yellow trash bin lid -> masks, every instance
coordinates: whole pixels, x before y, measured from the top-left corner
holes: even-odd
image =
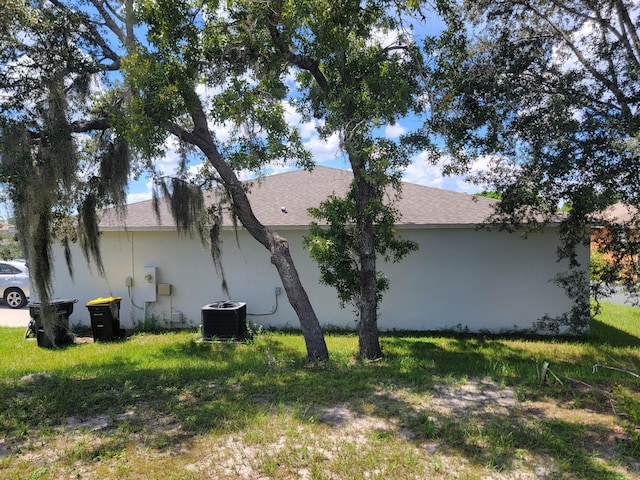
[[[86,306],[99,305],[107,304],[122,300],[122,297],[98,297],[98,298],[91,300],[87,302]]]

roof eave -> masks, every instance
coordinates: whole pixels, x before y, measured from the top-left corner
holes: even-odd
[[[484,226],[491,227],[491,224],[473,223],[437,223],[426,224],[402,223],[396,225],[396,229],[405,230],[434,229],[478,229]],[[98,228],[102,232],[177,232],[176,226],[171,225],[162,225],[158,226],[138,226],[134,227],[120,226],[102,226]],[[299,225],[266,225],[267,228],[280,231],[291,231],[308,230],[309,224],[301,224]],[[559,222],[550,222],[545,225],[545,227],[557,228],[560,224]],[[237,227],[229,226],[223,226],[223,231],[233,231]],[[238,225],[237,230],[245,230],[243,226]]]

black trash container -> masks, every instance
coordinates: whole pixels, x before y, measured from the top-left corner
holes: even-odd
[[[119,313],[122,297],[99,297],[88,302],[86,305],[89,311],[91,319],[91,326],[94,342],[102,341],[106,342],[124,338],[124,330],[120,329]]]
[[[70,331],[69,324],[69,318],[73,311],[74,305],[77,301],[76,299],[56,299],[45,305],[38,302],[29,303],[30,316],[34,320],[35,326],[35,331],[38,347],[51,348],[74,343],[74,338]],[[53,328],[53,339],[48,336],[45,331],[43,318],[45,308],[52,308],[52,313],[55,317]]]
[[[214,303],[206,305],[202,307],[202,335],[204,340],[211,340],[214,338],[230,340],[234,339],[238,340],[246,338],[247,334],[246,317],[246,303],[230,301],[219,301]]]

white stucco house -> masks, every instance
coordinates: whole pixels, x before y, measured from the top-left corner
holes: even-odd
[[[552,279],[567,266],[556,261],[558,239],[553,226],[526,239],[502,231],[477,229],[492,211],[493,200],[409,183],[404,183],[402,198],[397,205],[403,216],[397,227],[400,235],[418,242],[420,248],[398,264],[378,264],[390,279],[390,288],[380,305],[379,326],[381,330],[430,330],[466,328],[472,331],[500,331],[531,328],[534,322],[545,315],[558,316],[572,308],[572,302]],[[168,326],[177,327],[200,324],[202,307],[225,298],[208,249],[202,246],[199,239],[179,236],[166,205],[161,205],[160,223],[154,213],[151,200],[129,205],[126,217],[122,219],[110,211],[103,212],[100,225],[102,254],[106,272],[104,279],[88,266],[78,246],[73,245],[74,277],[69,276],[61,247],[54,247],[54,297],[78,299],[78,303],[71,317],[72,324],[90,324],[90,315],[84,305],[95,297],[122,296],[120,315],[122,327],[130,327],[151,316]],[[295,171],[269,176],[254,184],[250,197],[257,219],[288,239],[296,266],[321,323],[327,326],[355,328],[356,315],[351,307],[341,309],[334,289],[319,283],[319,269],[301,243],[311,220],[307,211],[332,194],[343,195],[353,176],[346,170],[318,167],[313,172]],[[237,233],[227,224],[222,235],[222,260],[232,300],[246,302],[247,320],[266,327],[298,327],[298,321],[284,294],[276,269],[271,265],[269,253],[241,227]],[[588,246],[581,254],[582,264],[588,270]]]

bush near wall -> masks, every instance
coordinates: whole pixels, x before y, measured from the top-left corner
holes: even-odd
[[[626,254],[621,251],[613,249],[611,236],[606,229],[593,229],[591,234],[590,249],[590,273],[592,281],[602,281],[632,283],[638,280],[637,272],[639,267],[637,255]]]

